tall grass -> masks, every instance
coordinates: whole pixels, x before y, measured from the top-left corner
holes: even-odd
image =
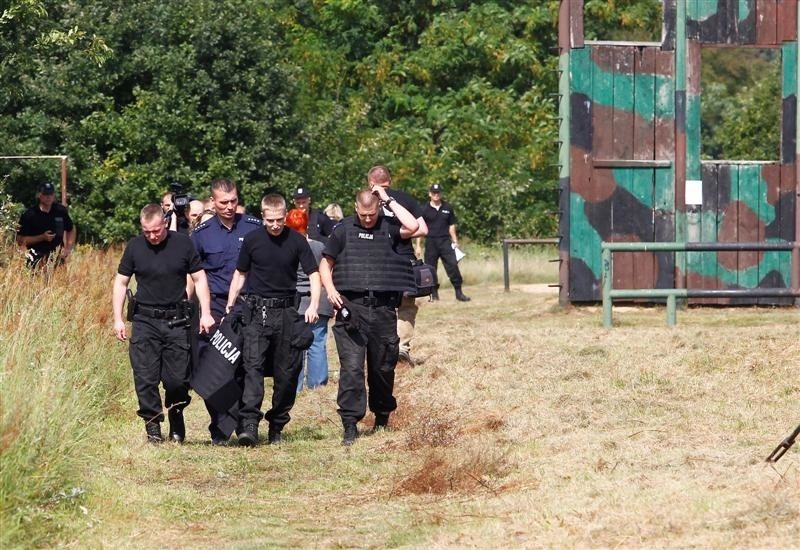
[[[516,245],[509,248],[509,273],[511,284],[537,284],[554,283],[558,281],[558,263],[553,260],[558,260],[558,248],[553,245]],[[499,243],[492,246],[485,246],[474,244],[468,244],[463,247],[466,255],[459,264],[460,269],[466,286],[477,285],[498,285],[503,284],[503,271],[502,248]],[[443,267],[440,261],[438,272],[438,279],[441,286],[447,288],[450,284]]]
[[[0,276],[0,396],[0,547],[41,546],[53,543],[61,525],[73,522],[72,516],[81,514],[84,489],[79,481],[87,446],[102,416],[114,412],[110,406],[128,384],[124,370],[107,362],[106,346],[96,344],[107,335],[109,323],[109,282],[113,267],[104,253],[76,254],[69,264],[54,271],[49,268],[34,274],[26,270],[20,250],[7,240],[0,247],[5,261]]]

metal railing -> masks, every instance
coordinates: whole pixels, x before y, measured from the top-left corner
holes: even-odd
[[[793,251],[793,265],[797,264],[797,257],[800,253],[800,243],[784,241],[782,242],[740,242],[732,243],[712,242],[704,243],[694,242],[688,243],[666,242],[602,242],[602,273],[601,277],[602,285],[603,325],[608,328],[613,325],[612,310],[613,299],[656,298],[667,298],[667,325],[672,326],[676,325],[677,298],[790,297],[800,297],[800,290],[796,276],[793,277],[792,288],[710,289],[694,289],[688,288],[674,289],[612,289],[613,274],[612,257],[614,251],[639,252],[695,252],[718,251]]]
[[[551,244],[559,244],[559,238],[543,238],[541,239],[505,239],[501,240],[503,257],[503,268],[504,288],[507,293],[510,289],[509,250],[509,245]],[[561,286],[559,285],[549,285],[552,286]]]

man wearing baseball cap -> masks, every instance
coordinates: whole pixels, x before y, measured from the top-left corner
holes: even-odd
[[[23,212],[20,218],[16,239],[17,244],[27,247],[27,266],[34,269],[42,260],[46,261],[51,253],[61,247],[59,259],[63,261],[70,255],[74,247],[76,238],[76,229],[65,206],[55,202],[55,186],[48,181],[37,186],[37,205],[30,207]]]
[[[429,189],[429,203],[424,207],[422,215],[428,227],[425,249],[425,263],[437,270],[439,257],[441,258],[448,277],[454,289],[456,300],[465,302],[471,299],[462,292],[463,280],[458,265],[455,250],[458,246],[458,240],[456,234],[456,219],[452,205],[442,200],[442,186],[434,183]],[[432,300],[438,300],[438,290],[432,294]]]
[[[307,187],[301,186],[296,188],[293,194],[293,201],[295,208],[302,210],[307,214],[308,218],[307,237],[325,244],[332,231],[335,224],[325,213],[315,208],[311,208],[311,194]]]

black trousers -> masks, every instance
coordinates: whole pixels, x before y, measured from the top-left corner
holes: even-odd
[[[185,326],[170,328],[168,319],[155,319],[136,313],[133,318],[129,352],[133,373],[134,383],[139,405],[138,415],[147,421],[161,422],[164,418],[163,409],[175,405],[175,409],[181,410],[190,402],[189,385],[190,349],[188,330]],[[158,383],[163,383],[165,394],[163,407]]]
[[[365,416],[367,404],[370,410],[377,415],[387,415],[397,408],[397,402],[393,395],[395,372],[399,351],[399,339],[397,333],[397,316],[395,308],[387,305],[383,306],[370,307],[354,303],[347,303],[352,315],[359,319],[357,328],[348,330],[344,322],[337,317],[333,330],[341,366],[337,399],[338,409],[343,424],[356,423]],[[364,363],[366,359],[366,382],[369,387],[368,395],[365,385]]]
[[[453,287],[461,287],[463,282],[454,251],[451,245],[451,241],[449,236],[443,237],[427,237],[424,259],[425,263],[432,266],[436,271],[438,268],[438,259],[441,258],[448,277]]]
[[[253,311],[251,322],[243,327],[244,342],[242,351],[243,385],[243,394],[240,406],[240,425],[251,423],[257,424],[261,418],[261,407],[264,397],[264,378],[271,375],[273,379],[272,407],[263,415],[273,429],[281,430],[290,420],[289,413],[295,402],[299,375],[302,368],[302,350],[295,348],[291,344],[293,325],[298,316],[297,309],[291,308],[268,308],[263,311],[259,309]]]

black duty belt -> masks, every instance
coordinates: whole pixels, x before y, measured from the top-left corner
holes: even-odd
[[[137,304],[135,313],[145,315],[145,316],[157,319],[173,319],[177,317],[177,308],[173,306],[160,307],[158,306],[149,306],[141,304]]]
[[[275,298],[268,298],[250,294],[243,298],[244,302],[256,307],[276,308],[286,308],[295,306],[295,297],[291,296]]]
[[[340,293],[350,301],[354,303],[372,307],[386,306],[388,305],[396,307],[399,302],[398,297],[398,293],[385,291],[376,291],[356,292],[347,291]]]

